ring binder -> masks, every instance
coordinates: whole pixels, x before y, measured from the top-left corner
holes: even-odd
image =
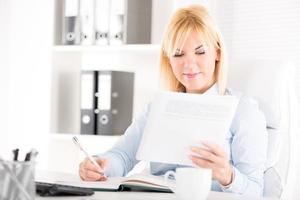
[[[81,77],[81,134],[113,135],[119,135],[123,134],[128,126],[130,125],[132,117],[133,101],[134,72],[108,71],[83,71]]]
[[[62,37],[62,44],[65,45],[109,45],[132,44],[146,44],[151,43],[151,18],[152,0],[63,0]]]
[[[94,93],[97,89],[96,81],[96,77],[97,73],[93,71],[83,71],[81,75],[81,134],[91,134],[91,135],[95,134],[96,129],[95,126],[95,107],[96,103],[95,100]]]
[[[107,45],[108,43],[109,22],[110,8],[110,0],[95,0],[95,44],[100,45]]]
[[[81,44],[84,45],[91,45],[93,44],[95,39],[94,36],[94,0],[80,0],[80,15],[81,33]]]
[[[75,45],[80,43],[80,25],[78,17],[79,5],[79,1],[77,0],[64,0],[64,10],[63,29],[63,35],[62,39],[63,39],[62,43],[66,45]]]
[[[125,28],[125,17],[126,11],[125,13],[126,7],[126,0],[111,0],[111,8],[110,17],[109,36],[109,44],[113,45],[117,45],[125,43],[125,41],[126,41],[124,36]]]

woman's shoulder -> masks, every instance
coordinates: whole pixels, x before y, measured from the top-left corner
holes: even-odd
[[[260,110],[258,101],[252,97],[246,95],[239,91],[238,91],[231,89],[227,89],[226,92],[227,95],[231,95],[236,97],[240,100],[239,101],[234,118],[232,124],[235,125],[242,123],[254,124],[259,123],[265,123],[265,117],[262,111]]]
[[[138,111],[136,116],[133,119],[133,121],[147,120],[150,110],[151,106],[151,104],[153,103],[149,102],[145,104],[144,105],[142,108],[138,109],[140,111]]]
[[[228,88],[225,93],[227,95],[231,95],[237,97],[239,100],[238,109],[242,109],[246,111],[256,110],[256,109],[259,110],[259,105],[257,101],[252,97],[248,96],[243,93],[239,91]]]

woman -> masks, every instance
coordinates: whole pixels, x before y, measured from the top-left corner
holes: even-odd
[[[226,138],[226,146],[221,147],[215,144],[209,143],[201,143],[207,148],[196,147],[190,148],[194,156],[187,155],[198,167],[208,168],[212,170],[213,179],[212,190],[237,193],[242,194],[263,195],[263,174],[266,160],[267,148],[267,138],[266,123],[263,114],[259,111],[257,103],[253,100],[245,97],[226,88],[227,69],[226,62],[226,56],[223,42],[221,36],[207,10],[203,7],[199,5],[193,5],[186,8],[181,8],[174,13],[164,35],[160,56],[160,63],[162,79],[164,81],[166,89],[171,91],[191,93],[204,94],[234,95],[239,97],[240,101],[235,115],[229,131]],[[105,171],[107,176],[123,176],[131,170],[137,162],[135,157],[146,122],[149,108],[149,106],[137,117],[136,117],[123,136],[112,149],[100,156],[97,160],[99,164]],[[106,180],[105,176],[98,172],[97,168],[86,159],[80,165],[80,175],[83,180]],[[151,163],[151,173],[157,175],[163,174],[169,170],[175,169],[178,165],[170,165],[159,163]]]

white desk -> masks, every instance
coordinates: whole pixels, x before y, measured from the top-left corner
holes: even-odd
[[[93,196],[79,197],[37,197],[36,200],[180,200],[172,193],[159,193],[139,192],[96,192]],[[276,198],[261,198],[249,197],[238,195],[228,193],[216,192],[211,192],[207,200],[279,200]]]
[[[73,196],[67,197],[41,197],[37,196],[36,200],[179,200],[174,193],[166,193],[144,192],[95,192],[95,194],[91,196],[85,196],[77,197]],[[219,192],[214,192],[212,191],[209,196],[207,200],[279,200],[276,198],[261,198],[250,196],[250,197],[239,195],[229,193]],[[42,180],[68,180],[70,181],[78,179],[78,175],[63,173],[54,172],[46,171],[37,171],[36,178]]]

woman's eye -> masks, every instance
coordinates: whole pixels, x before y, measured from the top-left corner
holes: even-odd
[[[202,51],[196,51],[195,54],[200,55],[201,54],[205,54],[205,50],[200,50]]]
[[[180,57],[184,55],[185,54],[174,54],[173,57]]]

